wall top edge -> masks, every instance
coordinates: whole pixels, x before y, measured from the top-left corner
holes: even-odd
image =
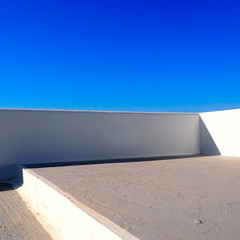
[[[31,112],[54,112],[73,113],[96,113],[115,114],[152,114],[169,115],[199,115],[199,113],[195,113],[169,112],[143,112],[125,111],[103,111],[85,110],[71,110],[53,109],[33,109],[9,108],[0,108],[0,112],[4,112],[5,111],[9,112],[12,111]]]
[[[225,112],[236,111],[240,111],[240,108],[236,108],[238,109],[232,109],[220,110],[214,111],[202,112],[198,114],[211,113],[216,113]]]

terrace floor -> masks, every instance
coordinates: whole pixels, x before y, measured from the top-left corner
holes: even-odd
[[[147,240],[158,239],[202,239],[213,240],[239,239],[240,233],[240,158],[236,157],[212,156],[202,156],[198,157],[162,160],[100,164],[31,168],[34,172],[48,180],[86,205],[111,220],[137,237]]]

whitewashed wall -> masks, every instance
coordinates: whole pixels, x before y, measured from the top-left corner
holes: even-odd
[[[14,176],[16,163],[20,162],[29,163],[39,163],[58,162],[111,159],[166,156],[198,154],[200,152],[199,141],[199,114],[193,114],[139,113],[115,112],[97,112],[75,111],[49,111],[27,110],[0,110],[0,124],[1,128],[0,141],[0,179],[5,179]]]
[[[240,156],[240,108],[235,110],[231,110],[212,112],[200,113],[200,117],[201,145],[201,154],[216,154],[228,156]]]

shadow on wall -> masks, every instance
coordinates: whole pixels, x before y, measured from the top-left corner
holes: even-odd
[[[221,155],[221,154],[215,142],[207,128],[200,115],[200,153],[204,155]]]

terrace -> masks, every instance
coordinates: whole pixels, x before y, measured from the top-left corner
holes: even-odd
[[[34,233],[34,239],[175,239],[238,239],[240,233],[238,220],[239,216],[240,192],[238,191],[240,162],[240,110],[234,110],[196,114],[172,113],[138,113],[116,112],[58,111],[14,110],[0,110],[0,121],[2,128],[0,139],[1,145],[0,172],[1,182],[10,182],[16,190],[2,189],[0,205],[3,210],[2,215],[9,220],[4,220],[0,232],[3,239],[11,233],[13,239],[31,239]],[[13,209],[11,215],[3,209],[12,208],[16,201],[20,207]],[[20,216],[25,216],[26,221],[22,221]],[[11,225],[14,221],[14,232]],[[27,232],[24,226],[28,227]]]

